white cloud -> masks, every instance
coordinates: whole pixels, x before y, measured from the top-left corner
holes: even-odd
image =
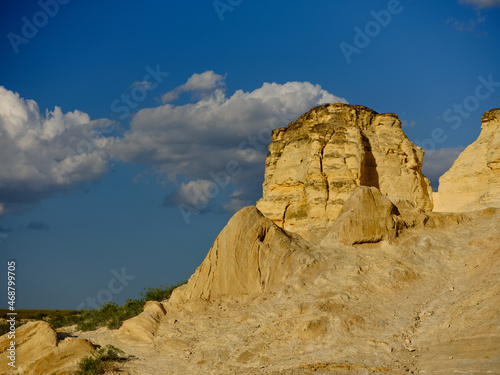
[[[215,182],[223,191],[229,185],[228,193],[237,189],[238,194],[227,197],[226,208],[234,210],[239,200],[241,206],[253,202],[260,197],[263,177],[264,163],[272,129],[285,126],[316,105],[338,101],[346,103],[345,99],[334,96],[317,85],[307,82],[265,83],[259,88],[250,92],[239,90],[229,97],[224,93],[222,76],[209,71],[192,77],[180,88],[203,89],[206,94],[193,103],[182,105],[164,104],[157,107],[144,109],[138,112],[132,119],[130,129],[113,147],[113,157],[123,161],[150,165],[154,171],[163,175],[170,181],[176,181],[179,177],[186,180]],[[172,204],[189,194],[189,187],[181,185],[171,198],[167,197],[166,204]],[[179,92],[178,88],[171,92]],[[208,89],[212,90],[208,96]]]
[[[151,167],[148,173],[155,173],[177,186],[165,200],[166,205],[186,204],[202,212],[210,209],[234,211],[243,206],[255,203],[261,194],[265,159],[272,129],[285,126],[316,105],[337,101],[347,102],[308,82],[264,83],[261,87],[250,92],[238,90],[230,96],[225,95],[225,77],[210,71],[200,74],[194,74],[187,82],[171,92],[171,97],[187,91],[194,95],[195,101],[182,105],[165,104],[141,110],[132,118],[130,129],[120,138],[115,138],[109,133],[115,125],[107,119],[91,120],[88,114],[77,110],[65,113],[58,107],[41,114],[36,101],[23,99],[19,95],[0,86],[0,215],[15,209],[30,207],[54,193],[69,191],[88,181],[96,181],[107,172],[110,159],[145,164]],[[132,85],[145,85],[143,81]]]
[[[500,0],[458,0],[459,3],[471,4],[479,8],[487,8],[491,7],[500,6]]]
[[[192,180],[187,183],[183,182],[170,194],[166,198],[164,204],[168,206],[175,206],[186,205],[200,211],[204,210],[208,205],[212,199],[216,198],[220,191],[220,188],[213,181],[203,180]]]
[[[167,93],[162,96],[162,102],[167,103],[176,100],[179,96],[181,94],[185,92],[191,92],[195,98],[201,98],[211,94],[216,89],[223,89],[225,86],[225,76],[216,74],[212,71],[207,71],[200,74],[195,73],[191,76],[186,83]]]
[[[426,151],[424,158],[422,169],[423,174],[430,180],[434,191],[438,191],[437,190],[439,179],[442,175],[450,169],[454,162],[465,148],[466,147],[458,147],[454,148],[442,148],[442,149]]]
[[[152,83],[148,81],[137,81],[133,83],[129,88],[137,87],[141,87],[147,90],[152,86]]]
[[[59,107],[42,115],[36,101],[23,99],[19,95],[0,86],[0,211],[4,213],[11,208],[33,204],[57,191],[66,191],[83,182],[96,180],[106,172],[109,158],[107,149],[112,142],[112,138],[106,138],[94,131],[102,127],[103,132],[110,123],[102,120],[92,122],[87,114],[77,110],[63,114]]]

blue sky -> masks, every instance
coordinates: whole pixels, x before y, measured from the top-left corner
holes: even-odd
[[[4,0],[0,7],[0,265],[14,259],[17,264],[17,308],[85,309],[109,299],[118,303],[138,297],[143,287],[175,283],[188,278],[204,258],[218,233],[236,210],[259,199],[270,130],[285,125],[315,105],[335,101],[364,105],[377,111],[398,113],[409,139],[428,150],[424,170],[437,189],[439,176],[449,168],[460,151],[479,136],[481,114],[500,105],[500,0],[430,1],[426,0],[274,2],[239,0],[167,2],[47,0],[41,2]]]

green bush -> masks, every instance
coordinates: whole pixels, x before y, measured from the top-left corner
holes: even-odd
[[[145,303],[149,301],[161,301],[170,298],[174,289],[186,283],[186,281],[170,286],[166,285],[155,288],[144,288],[144,292],[141,292],[141,299],[128,299],[122,307],[113,302],[108,302],[101,306],[99,310],[86,310],[77,318],[77,329],[84,331],[94,330],[100,327],[107,327],[110,329],[119,329],[124,321],[140,314],[143,310]]]
[[[34,319],[39,320],[43,320],[47,315],[47,314],[43,312],[39,312],[34,315]]]
[[[0,336],[6,334],[8,331],[9,333],[10,328],[10,324],[8,323],[0,323]]]
[[[98,350],[93,352],[91,356],[84,357],[78,364],[78,370],[72,373],[75,375],[93,375],[104,374],[108,371],[118,370],[116,362],[120,362],[126,359],[123,355],[125,354],[123,351],[111,345],[107,345],[107,346]]]
[[[187,282],[184,281],[171,286],[165,285],[158,288],[144,288],[144,292],[141,292],[141,297],[142,295],[144,301],[162,301],[166,299],[169,299],[173,291],[178,287],[185,284]]]

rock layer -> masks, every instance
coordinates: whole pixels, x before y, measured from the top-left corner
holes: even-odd
[[[428,210],[432,209],[432,191],[429,181],[420,173],[424,151],[409,141],[401,128],[401,122],[395,114],[380,114],[366,107],[336,103],[316,107],[286,127],[274,130],[268,156],[266,160],[265,180],[263,186],[263,198],[257,202],[257,208],[280,227],[299,234],[309,240],[316,242],[322,238],[326,230],[336,218],[345,202],[358,186],[372,186],[378,188],[382,194],[407,200],[417,207]]]
[[[466,148],[457,159],[451,168],[440,178],[438,193],[434,194],[435,200],[434,210],[440,212],[458,212],[473,211],[489,207],[500,207],[500,109],[492,109],[484,114],[481,119],[481,132],[477,140]]]

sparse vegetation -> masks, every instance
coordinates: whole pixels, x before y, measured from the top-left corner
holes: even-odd
[[[121,350],[111,345],[108,345],[96,351],[90,356],[85,357],[79,362],[77,371],[73,372],[73,375],[93,375],[104,374],[109,371],[118,370],[117,363],[125,361],[124,352]]]
[[[186,281],[171,286],[165,285],[154,288],[144,288],[140,299],[129,299],[121,306],[111,302],[106,303],[98,310],[85,310],[77,324],[77,329],[84,331],[94,330],[100,327],[107,327],[111,329],[117,329],[122,326],[123,321],[131,318],[141,313],[146,302],[151,301],[161,301],[170,298],[174,289],[186,283]]]
[[[174,290],[188,281],[184,281],[173,285],[161,285],[157,288],[144,288],[140,299],[129,299],[121,306],[113,302],[108,302],[103,305],[97,310],[17,310],[17,327],[30,320],[43,320],[49,322],[56,328],[73,325],[76,324],[78,329],[84,331],[94,330],[100,327],[107,327],[111,329],[116,329],[122,326],[123,321],[131,318],[141,313],[147,301],[161,301],[169,298]],[[0,335],[7,333],[10,327],[8,323],[4,322],[0,322]],[[7,319],[9,310],[5,309],[0,310],[0,318]]]
[[[83,311],[71,310],[30,310],[20,309],[15,311],[17,312],[16,320],[16,327],[19,327],[25,323],[32,320],[43,320],[49,322],[56,328],[76,324],[81,318]],[[0,321],[0,335],[7,333],[11,326],[5,321]],[[7,320],[9,316],[6,314],[11,311],[7,309],[0,309],[0,319],[4,319]]]

